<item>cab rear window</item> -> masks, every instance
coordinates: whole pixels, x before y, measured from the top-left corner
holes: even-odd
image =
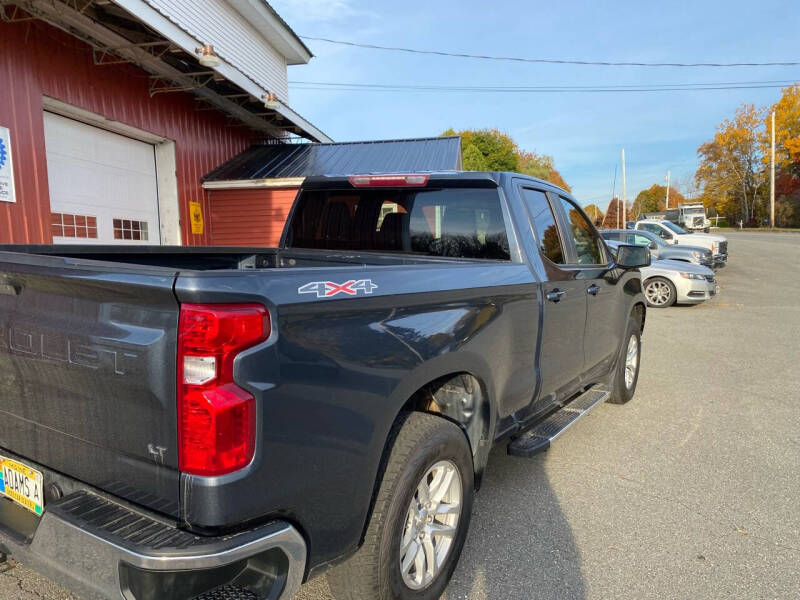
[[[412,253],[433,256],[510,260],[507,232],[497,189],[452,188],[448,189],[394,189],[305,191],[301,195],[292,218],[287,247]]]

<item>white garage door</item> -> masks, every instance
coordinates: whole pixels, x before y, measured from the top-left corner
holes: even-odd
[[[154,146],[45,111],[44,118],[47,165],[52,219],[51,224],[54,243],[143,244],[160,244],[158,201]]]

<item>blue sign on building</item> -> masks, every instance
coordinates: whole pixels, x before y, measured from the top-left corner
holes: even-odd
[[[8,128],[0,127],[0,201],[9,202],[15,202],[13,171],[11,151],[11,147],[10,132]]]

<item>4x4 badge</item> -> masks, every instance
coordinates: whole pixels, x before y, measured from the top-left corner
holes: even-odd
[[[356,297],[359,293],[370,294],[379,286],[373,283],[371,279],[362,279],[360,280],[350,280],[343,283],[339,283],[328,281],[320,281],[310,282],[299,287],[298,294],[314,293],[319,298],[335,296],[339,294],[344,294]]]

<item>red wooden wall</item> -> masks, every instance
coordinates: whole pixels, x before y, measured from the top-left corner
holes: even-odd
[[[211,234],[211,244],[225,246],[277,246],[285,223],[299,188],[291,188],[267,188],[215,190],[209,192],[210,208],[208,221]]]
[[[211,240],[207,225],[202,235],[192,235],[188,215],[188,201],[201,201],[208,216],[207,198],[200,181],[201,176],[240,152],[252,142],[252,131],[242,126],[230,125],[225,115],[214,111],[198,111],[192,95],[185,93],[166,93],[150,98],[148,74],[132,65],[94,66],[90,47],[65,33],[40,21],[9,23],[0,21],[0,125],[10,128],[17,203],[0,202],[0,243],[51,243],[49,198],[45,154],[42,97],[47,96],[126,124],[175,141],[178,191],[181,208],[183,242],[192,245],[208,244]]]

